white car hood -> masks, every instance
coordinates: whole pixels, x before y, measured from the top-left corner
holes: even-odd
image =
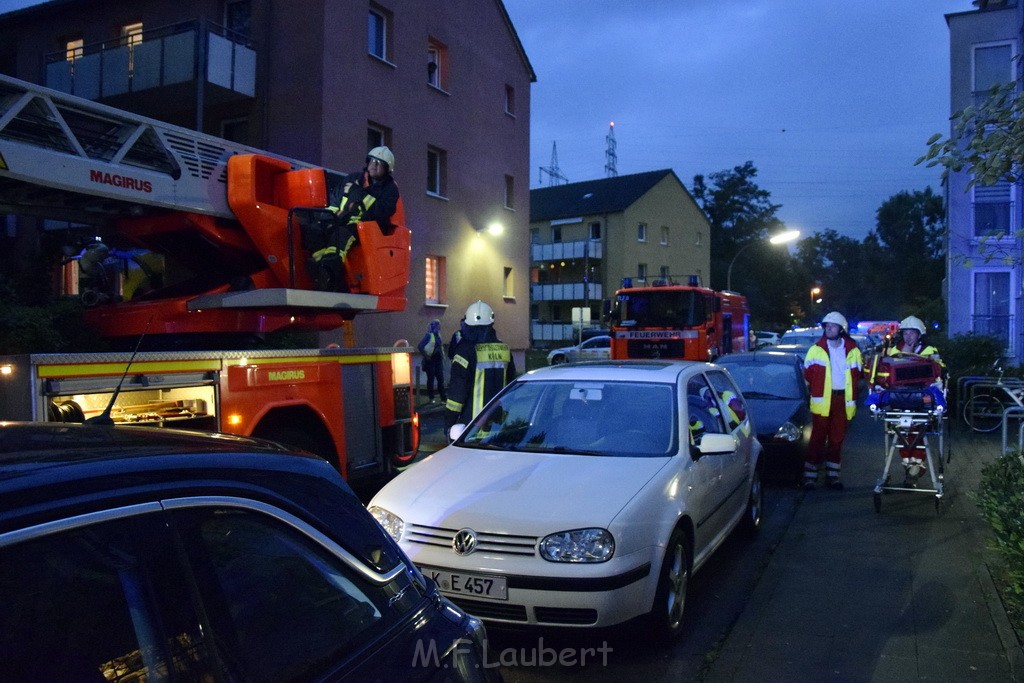
[[[449,447],[416,464],[390,482],[373,499],[369,505],[384,508],[398,515],[408,524],[457,529],[468,527],[480,531],[541,536],[554,531],[586,527],[607,527],[622,508],[670,462],[669,458],[635,458],[504,452]]]

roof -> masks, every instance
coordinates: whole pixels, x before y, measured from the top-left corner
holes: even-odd
[[[534,189],[530,193],[531,208],[530,217],[531,222],[599,214],[621,212],[630,206],[668,175],[689,195],[682,183],[671,168],[641,173]]]

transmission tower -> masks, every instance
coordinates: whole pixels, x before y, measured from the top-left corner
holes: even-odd
[[[539,167],[539,183],[543,185],[544,181],[544,175],[547,174],[548,178],[548,185],[551,186],[562,184],[568,184],[569,181],[559,168],[557,156],[557,143],[553,142],[551,161],[549,167]]]
[[[609,131],[606,137],[607,148],[606,149],[606,163],[605,167],[606,177],[617,177],[617,163],[616,142],[614,134],[614,122],[610,122]]]

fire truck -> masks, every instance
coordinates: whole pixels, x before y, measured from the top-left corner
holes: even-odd
[[[626,286],[617,290],[609,312],[611,332],[611,359],[654,358],[712,361],[723,354],[748,350],[749,313],[746,298],[738,293],[729,291],[715,291],[699,285],[694,276],[686,286],[660,280],[649,286]]]
[[[356,348],[351,339],[351,320],[359,313],[404,310],[411,242],[401,203],[390,225],[358,223],[359,242],[348,255],[341,291],[321,291],[309,261],[308,235],[337,219],[326,209],[328,194],[343,174],[123,111],[0,75],[0,212],[62,222],[96,239],[66,260],[63,291],[81,295],[86,322],[114,351],[0,357],[0,419],[77,422],[100,416],[117,423],[200,429],[267,438],[312,451],[331,461],[348,480],[385,475],[414,458],[418,444],[418,418],[413,409],[410,347]],[[346,347],[258,351],[252,341],[272,332],[337,330],[345,330]]]

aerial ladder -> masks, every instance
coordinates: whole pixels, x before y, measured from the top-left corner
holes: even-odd
[[[263,333],[283,329],[334,329],[363,311],[403,311],[409,270],[410,238],[401,203],[389,226],[371,222],[358,224],[359,240],[346,261],[346,292],[319,292],[308,266],[309,250],[303,247],[303,232],[335,217],[326,210],[329,188],[344,177],[341,173],[137,115],[12,78],[0,75],[0,212],[59,220],[94,228],[98,236],[124,253],[146,251],[162,257],[161,282],[127,301],[116,293],[86,311],[87,321],[104,338],[135,338],[141,334]]]

